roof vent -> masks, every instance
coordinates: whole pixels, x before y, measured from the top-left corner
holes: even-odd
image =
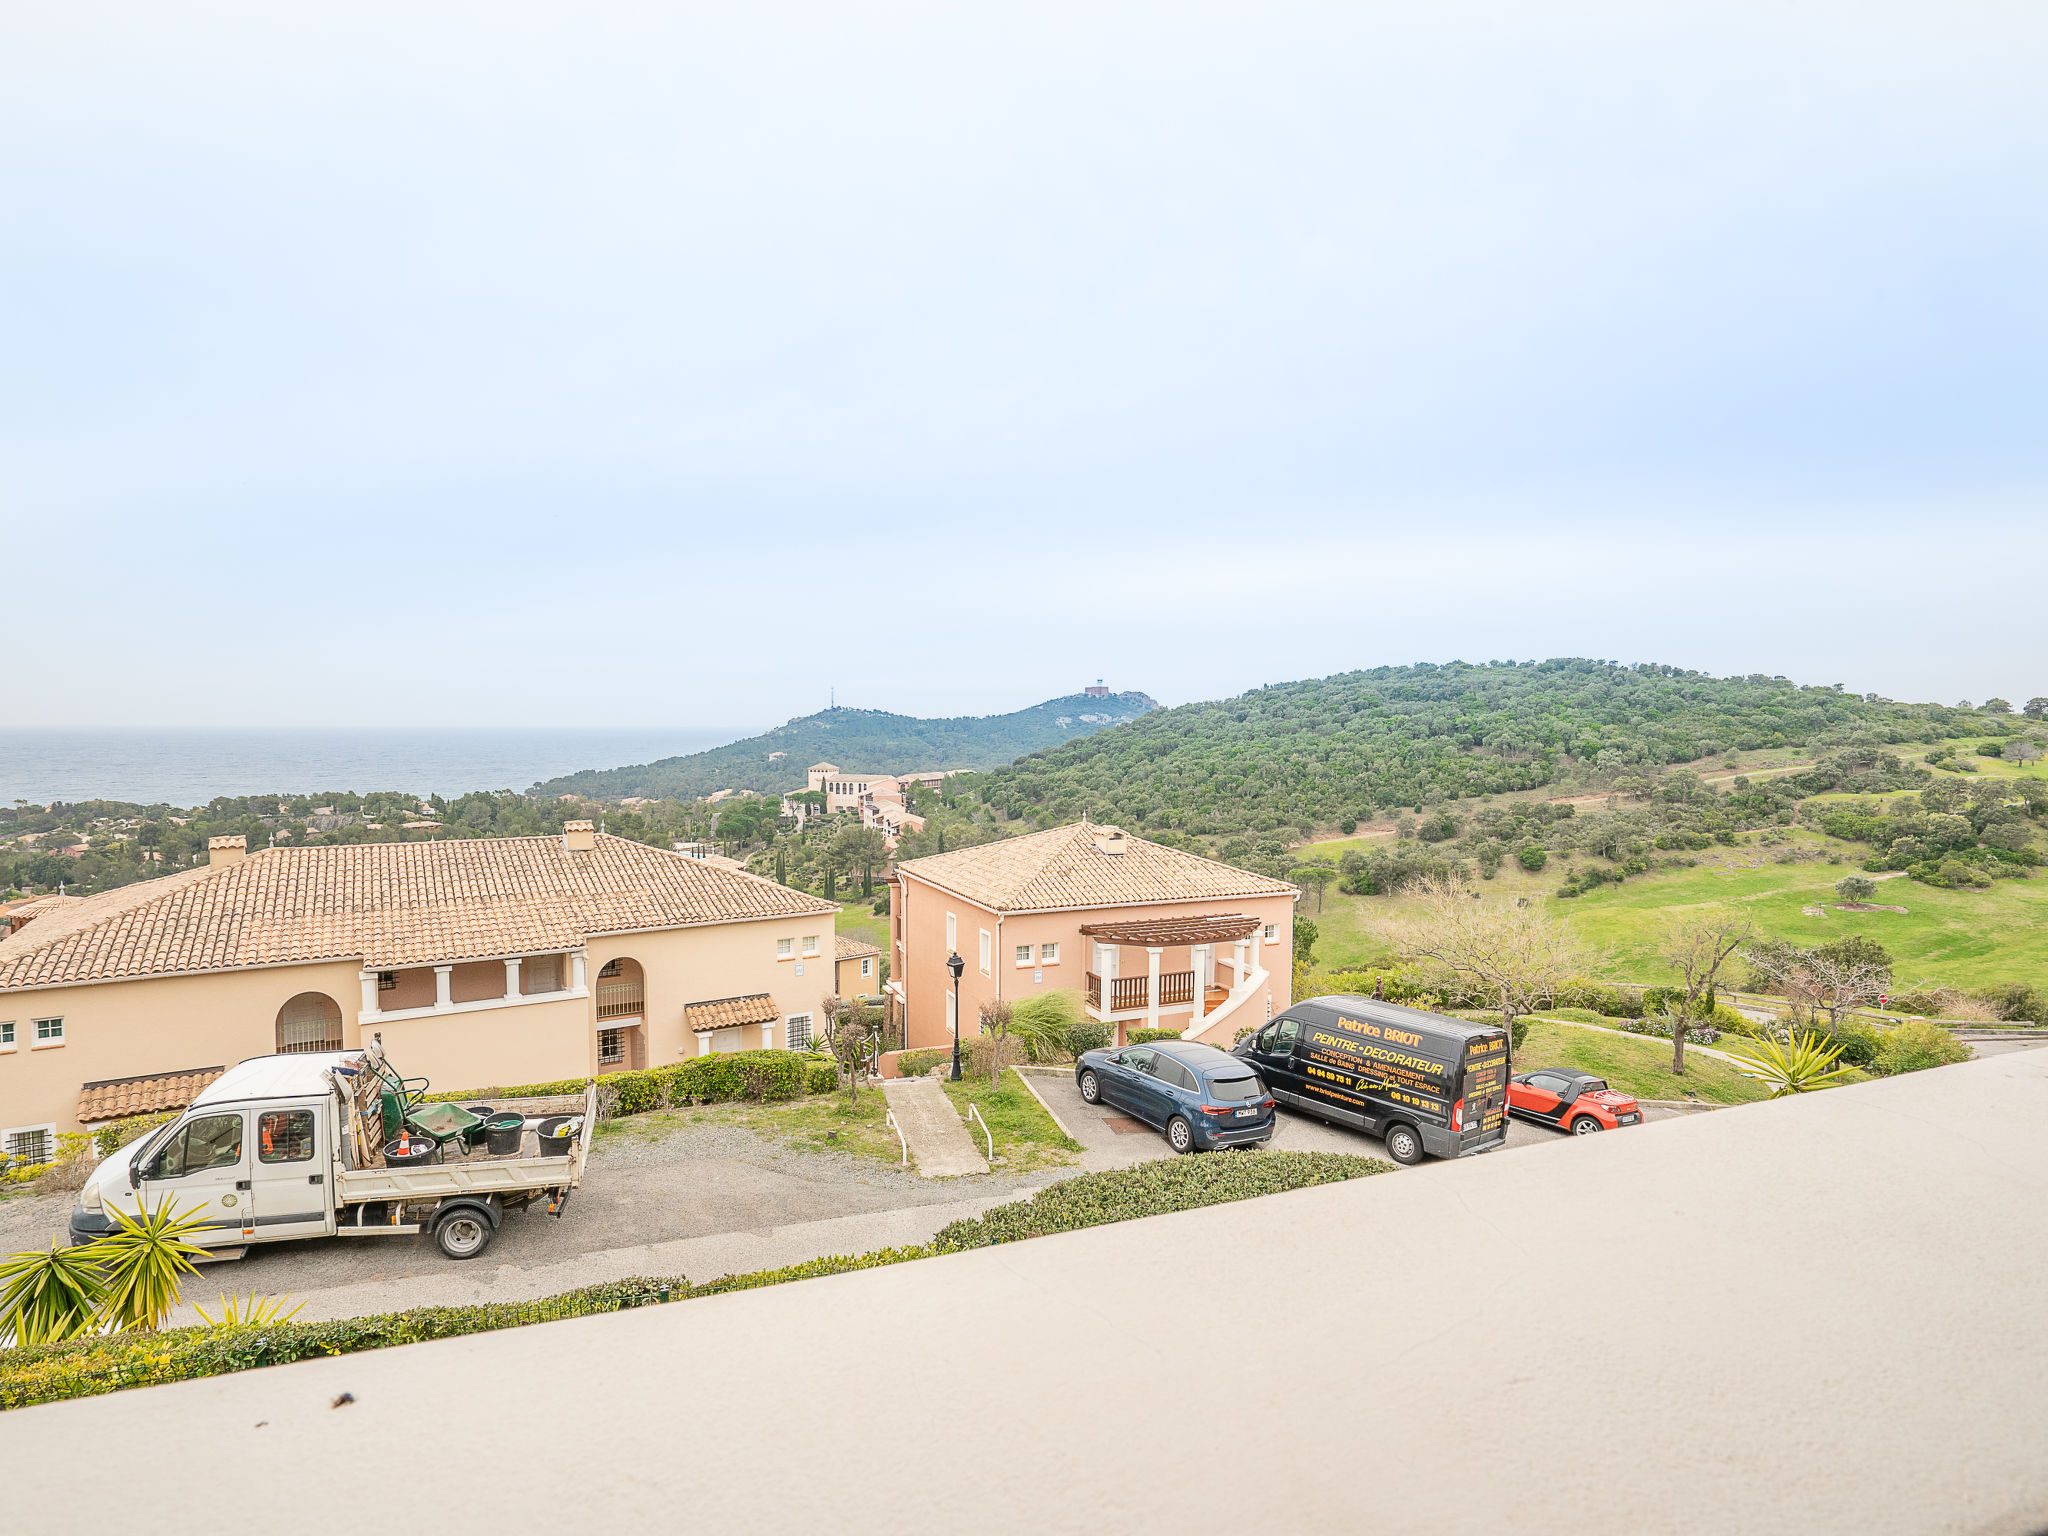
[[[1121,830],[1114,827],[1097,828],[1094,839],[1094,845],[1097,851],[1103,854],[1113,856],[1120,856],[1126,851],[1126,839]]]
[[[240,862],[247,854],[247,838],[242,835],[210,837],[208,842],[209,866],[216,868]]]
[[[568,820],[563,823],[563,845],[566,852],[593,852],[595,843],[594,824],[591,820]]]

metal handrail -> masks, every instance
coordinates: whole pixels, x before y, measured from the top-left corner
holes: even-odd
[[[901,1166],[907,1168],[908,1162],[907,1141],[904,1137],[902,1130],[892,1110],[887,1112],[885,1116],[885,1122],[888,1128],[894,1130],[899,1138],[899,1142],[902,1148]]]
[[[968,1117],[970,1121],[979,1122],[987,1139],[988,1148],[987,1155],[987,1160],[992,1163],[994,1158],[992,1133],[989,1128],[977,1105],[970,1101],[968,1105]]]

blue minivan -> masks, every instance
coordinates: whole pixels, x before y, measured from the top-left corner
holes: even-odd
[[[1276,1102],[1259,1076],[1241,1059],[1210,1045],[1185,1041],[1161,1041],[1150,1044],[1086,1051],[1076,1063],[1076,1081],[1083,1099],[1091,1105],[1109,1104],[1162,1131],[1176,1154],[1267,1143],[1276,1129]]]

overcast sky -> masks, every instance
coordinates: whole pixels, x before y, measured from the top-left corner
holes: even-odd
[[[93,5],[0,11],[0,504],[9,617],[0,724],[768,725],[826,700],[939,715],[1008,710],[1103,677],[1175,702],[1380,663],[1583,655],[1777,674],[1913,699],[2048,694],[2040,580],[2048,547],[2048,12],[2033,4],[1502,4],[801,6]]]

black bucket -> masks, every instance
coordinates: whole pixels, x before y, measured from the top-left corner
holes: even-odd
[[[386,1167],[409,1167],[423,1165],[434,1161],[440,1149],[430,1136],[409,1135],[399,1140],[393,1140],[383,1148]]]
[[[559,1116],[543,1119],[537,1126],[540,1156],[565,1156],[570,1153],[580,1127],[581,1116]]]
[[[476,1117],[480,1123],[465,1130],[462,1134],[465,1150],[472,1150],[485,1144],[487,1133],[486,1123],[495,1114],[495,1107],[487,1104],[468,1104],[461,1106],[464,1111]]]
[[[514,1112],[505,1112],[492,1115],[486,1122],[487,1144],[489,1152],[495,1155],[517,1155],[520,1150],[524,1131],[524,1117]]]

